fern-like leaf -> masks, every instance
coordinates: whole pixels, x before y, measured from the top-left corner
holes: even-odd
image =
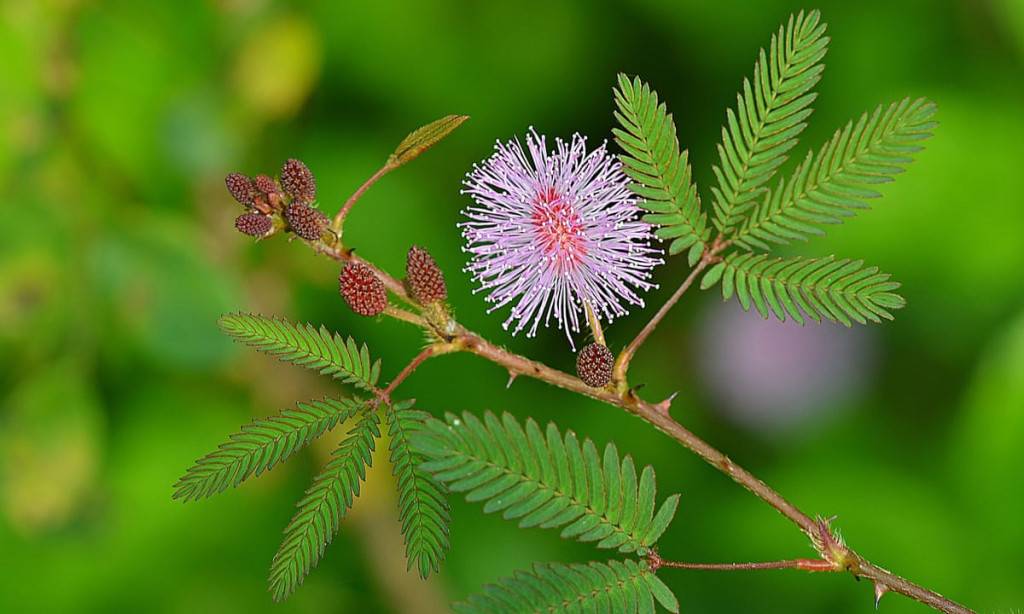
[[[733,236],[734,243],[750,248],[769,249],[769,243],[785,244],[793,240],[804,240],[807,236],[825,234],[817,227],[822,224],[836,224],[868,206],[866,200],[881,196],[869,186],[892,181],[912,160],[912,155],[922,149],[919,142],[931,136],[935,104],[925,99],[904,99],[862,115],[856,123],[850,122],[836,133],[817,153],[810,152],[788,181],[782,179],[774,191],[768,192],[763,201]]]
[[[454,611],[463,614],[509,614],[577,612],[654,613],[656,601],[669,612],[679,613],[679,603],[671,591],[643,562],[626,560],[580,564],[537,564],[529,571],[519,571],[495,584],[485,586],[481,593],[469,597],[466,601],[454,605]]]
[[[657,93],[638,78],[631,79],[620,73],[614,98],[617,108],[615,116],[621,128],[613,129],[616,141],[625,153],[619,156],[626,173],[632,180],[631,189],[644,200],[640,205],[649,212],[643,219],[658,226],[655,235],[669,242],[669,253],[677,254],[700,242],[702,250],[709,237],[709,230],[692,177],[686,149],[680,151],[675,124],[664,103],[659,101]]]
[[[332,333],[322,326],[318,329],[311,324],[295,324],[282,319],[244,313],[222,315],[218,323],[222,330],[233,338],[280,360],[312,369],[368,391],[373,391],[380,374],[380,361],[372,362],[366,345],[359,346],[351,337],[345,338],[336,333]]]
[[[410,438],[421,429],[429,414],[412,409],[412,401],[405,401],[391,405],[386,416],[390,441],[390,458],[397,481],[399,513],[403,533],[405,537],[408,567],[416,566],[421,577],[426,578],[432,570],[436,572],[450,545],[448,537],[449,533],[450,515],[445,488],[422,468],[423,457],[412,449]]]
[[[552,423],[543,434],[535,421],[527,420],[524,428],[507,412],[500,421],[493,413],[486,412],[483,422],[468,412],[461,416],[447,415],[447,423],[431,418],[414,440],[415,448],[431,460],[422,466],[453,492],[465,492],[467,501],[483,502],[485,513],[502,511],[505,519],[518,519],[520,527],[562,528],[561,537],[596,543],[599,548],[616,548],[620,551],[644,553],[658,540],[675,514],[679,495],[669,496],[655,515],[655,474],[650,465],[644,468],[638,481],[633,461],[628,455],[621,460],[614,445],[609,444],[601,456],[589,438],[581,444],[570,430],[563,437]]]
[[[365,469],[370,466],[376,440],[380,435],[379,425],[380,421],[376,411],[367,411],[335,450],[332,457],[297,504],[297,511],[284,531],[285,537],[272,562],[268,586],[276,602],[288,597],[302,582],[321,557],[326,546],[331,542],[354,499],[359,493],[361,480],[365,479]]]
[[[238,485],[251,476],[257,476],[269,470],[324,433],[354,415],[366,402],[359,399],[324,399],[305,403],[297,403],[296,408],[288,408],[273,416],[255,420],[243,426],[239,432],[233,434],[213,452],[197,460],[176,483],[173,498],[188,501],[208,497]]]
[[[762,49],[755,65],[753,83],[745,79],[742,93],[737,96],[737,109],[727,111],[727,123],[722,130],[722,142],[718,147],[720,164],[714,167],[719,187],[712,189],[715,224],[719,231],[727,235],[741,222],[779,166],[785,162],[787,152],[797,144],[797,137],[807,124],[803,121],[812,113],[810,105],[817,95],[810,91],[820,79],[824,66],[820,63],[826,52],[829,39],[823,35],[827,26],[820,22],[820,14],[816,11],[790,17],[788,24],[773,35],[768,52]]]
[[[708,271],[702,281],[701,288],[708,288],[721,281],[723,298],[727,300],[735,293],[745,311],[753,306],[765,319],[771,314],[783,322],[788,316],[803,325],[805,315],[819,322],[822,318],[849,326],[855,321],[861,324],[893,319],[890,310],[901,309],[905,304],[904,299],[893,292],[901,286],[875,267],[863,265],[862,261],[830,257],[818,258],[791,257],[787,258],[773,258],[766,255],[746,252],[731,254]]]

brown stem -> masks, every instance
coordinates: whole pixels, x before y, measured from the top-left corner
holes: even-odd
[[[697,563],[666,561],[662,563],[663,567],[693,570],[720,571],[763,570],[780,569],[800,569],[810,571],[833,571],[829,563],[820,559],[796,559],[789,560],[762,562],[734,563]]]
[[[573,375],[552,368],[544,364],[510,352],[465,329],[461,331],[452,342],[462,349],[487,359],[518,375],[525,375],[620,408],[637,415],[697,454],[707,462],[764,500],[800,527],[808,536],[817,534],[818,526],[812,518],[801,512],[777,493],[751,474],[734,463],[725,455],[702,440],[673,419],[661,403],[653,404],[638,398],[634,395],[623,395],[605,388],[592,388]]]
[[[437,346],[432,345],[425,348],[405,366],[402,370],[388,385],[383,391],[383,395],[385,400],[389,399],[391,393],[410,375],[414,372],[419,365],[435,354],[438,350]]]
[[[366,191],[383,176],[396,167],[389,161],[362,184],[347,200],[334,218],[332,225],[333,230],[340,234],[345,218],[353,206]]]
[[[656,571],[660,567],[691,570],[720,571],[768,570],[779,569],[795,569],[813,572],[833,572],[838,571],[830,562],[823,559],[809,559],[805,558],[775,561],[739,563],[702,563],[684,562],[663,560],[655,554],[647,558],[651,568]]]
[[[856,577],[869,579],[874,583],[876,592],[876,604],[883,594],[890,591],[909,597],[938,611],[950,614],[973,614],[974,611],[939,594],[879,567],[863,559],[859,559],[859,570]]]
[[[467,351],[502,366],[512,375],[525,375],[622,409],[643,419],[700,457],[786,517],[810,538],[826,562],[836,571],[848,571],[856,577],[870,579],[875,583],[877,600],[886,590],[902,594],[942,612],[957,614],[971,613],[970,609],[879,567],[869,562],[831,535],[826,522],[811,518],[769,486],[673,419],[669,413],[670,398],[658,403],[650,403],[627,391],[591,388],[576,377],[497,346],[460,325],[452,323],[454,333],[442,344],[436,344],[424,350],[388,387],[389,392],[421,363],[435,353]],[[701,270],[713,262],[715,257],[727,244],[717,239],[713,246],[676,293],[648,325],[651,330],[692,283]],[[356,256],[342,249],[321,249],[326,254],[338,260],[356,260]],[[377,272],[387,285],[396,284],[401,290],[394,293],[407,298],[401,284],[383,272]],[[630,345],[638,347],[650,330],[638,342]]]
[[[637,335],[619,354],[614,365],[612,379],[620,390],[624,390],[627,386],[627,373],[631,359],[639,348],[646,340],[660,322],[693,283],[696,278],[708,264],[703,258],[692,270],[680,286],[661,307]]]
[[[625,393],[628,388],[627,375],[630,362],[638,349],[652,333],[656,327],[694,282],[699,274],[709,265],[719,260],[718,254],[729,245],[719,236],[705,252],[697,264],[679,287],[654,315],[637,335],[623,350],[618,356],[613,368],[612,381],[620,393]]]

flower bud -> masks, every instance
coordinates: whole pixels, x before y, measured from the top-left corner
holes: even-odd
[[[236,172],[228,174],[225,178],[225,184],[230,195],[238,202],[247,206],[251,206],[255,195],[255,188],[251,179],[247,176]]]
[[[351,262],[344,267],[339,277],[339,292],[353,311],[359,315],[368,316],[374,316],[384,311],[387,306],[387,296],[384,284],[368,266],[360,263]]]
[[[610,382],[613,369],[614,357],[606,346],[598,343],[591,343],[582,348],[577,355],[577,376],[590,387],[599,388],[603,387]]]
[[[443,274],[430,254],[425,250],[417,246],[412,246],[407,254],[406,279],[412,297],[421,304],[425,305],[445,300],[447,296],[446,286]]]
[[[298,236],[309,241],[315,241],[320,239],[322,231],[326,228],[328,221],[325,215],[318,210],[300,203],[292,203],[285,209],[284,216],[288,223],[291,230]]]
[[[286,161],[283,166],[280,175],[281,184],[285,192],[298,202],[307,204],[312,202],[316,195],[316,185],[314,176],[309,169],[302,161],[293,158]]]
[[[243,214],[236,218],[235,222],[235,226],[237,230],[244,234],[255,237],[263,237],[270,233],[273,227],[272,221],[268,216],[254,212]]]
[[[253,182],[256,190],[269,197],[272,194],[278,193],[279,189],[275,180],[265,174],[260,174],[255,177]]]

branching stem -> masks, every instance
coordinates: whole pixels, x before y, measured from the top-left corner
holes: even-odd
[[[820,560],[806,559],[760,563],[724,564],[666,563],[662,566],[695,569],[763,569],[790,568],[824,571],[849,572],[857,578],[867,578],[876,585],[876,599],[888,591],[902,594],[942,612],[953,614],[971,614],[971,610],[934,592],[870,563],[832,535],[827,521],[812,518],[758,478],[676,421],[668,411],[671,399],[655,404],[639,398],[632,390],[621,388],[590,388],[577,377],[507,350],[452,321],[448,329],[454,331],[450,336],[423,350],[382,392],[386,397],[423,362],[436,354],[458,351],[466,351],[500,365],[512,375],[524,375],[617,407],[641,418],[685,447],[782,514],[808,536],[821,556]],[[619,384],[624,384],[630,358],[704,269],[718,260],[718,255],[728,244],[717,239],[679,288],[620,356],[621,364],[616,364]],[[319,251],[339,261],[359,261],[371,267],[394,294],[409,300],[400,282],[347,249],[320,245]],[[383,169],[356,192],[355,197],[387,171]],[[436,330],[426,325],[426,329],[434,334]]]

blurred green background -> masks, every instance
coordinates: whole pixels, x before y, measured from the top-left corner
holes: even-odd
[[[574,360],[559,332],[509,340],[463,273],[458,230],[461,177],[494,143],[534,127],[551,135],[607,136],[612,123],[611,88],[618,70],[642,75],[667,99],[705,190],[724,113],[756,55],[796,2],[546,2],[362,2],[2,0],[0,4],[0,210],[6,230],[0,252],[0,612],[332,612],[433,611],[532,561],[606,559],[606,555],[540,530],[522,531],[465,503],[454,502],[453,547],[443,572],[426,584],[405,573],[386,471],[377,473],[321,564],[290,602],[272,606],[264,578],[283,528],[330,440],[238,490],[192,505],[171,502],[171,485],[190,463],[251,417],[332,391],[331,383],[232,345],[215,327],[218,314],[239,308],[323,323],[369,342],[391,376],[415,353],[420,333],[401,323],[362,320],[345,309],[336,292],[336,265],[280,238],[257,245],[231,228],[239,209],[222,187],[227,171],[274,172],[289,155],[303,158],[318,176],[322,208],[332,213],[410,129],[451,112],[473,116],[454,136],[373,188],[351,215],[345,238],[363,254],[396,274],[411,243],[426,245],[447,272],[451,298],[462,322],[509,346],[567,369]],[[840,124],[878,103],[919,94],[937,100],[941,125],[924,153],[869,212],[794,252],[863,257],[901,279],[909,305],[894,322],[872,329],[763,329],[756,315],[732,312],[710,294],[688,296],[633,364],[652,399],[680,390],[674,415],[811,513],[831,516],[851,544],[874,561],[985,612],[1012,612],[1024,606],[1024,248],[1024,2],[1017,0],[872,2],[819,1],[833,41],[805,145],[818,145]],[[783,518],[645,424],[616,411],[522,378],[506,391],[503,371],[468,355],[428,362],[402,389],[431,411],[495,409],[557,422],[656,466],[663,492],[683,492],[680,513],[661,544],[664,556],[684,560],[733,561],[810,556],[809,546]],[[667,570],[663,575],[688,612],[868,612],[872,589],[842,576],[773,572],[726,575]],[[761,392],[758,376],[780,353],[794,366],[783,392],[808,401],[794,415],[778,391]],[[655,305],[685,276],[685,263],[675,261],[659,270]],[[622,345],[643,324],[637,313],[609,329],[609,344]],[[882,612],[924,611],[902,597],[885,597]],[[826,375],[804,368],[823,359],[832,367]],[[712,353],[724,362],[710,371],[700,358]],[[782,343],[751,343],[783,330]]]

